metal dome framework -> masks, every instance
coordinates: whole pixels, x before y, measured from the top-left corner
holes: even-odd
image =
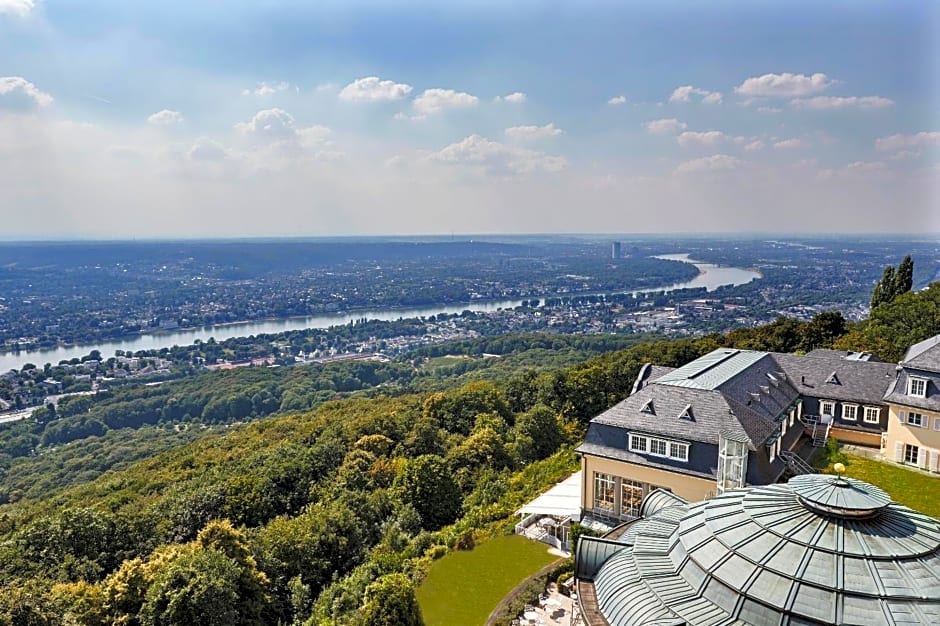
[[[816,474],[799,477],[788,484],[733,490],[702,503],[680,505],[672,499],[657,497],[656,506],[643,507],[648,516],[634,523],[614,546],[609,541],[583,540],[585,563],[579,563],[579,577],[593,580],[599,609],[610,625],[621,626],[657,623],[699,625],[737,624],[776,625],[843,624],[887,625],[940,623],[940,521],[893,502],[882,490],[861,481]]]

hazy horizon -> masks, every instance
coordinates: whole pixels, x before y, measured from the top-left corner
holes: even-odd
[[[924,1],[746,3],[532,2],[376,3],[372,2],[168,3],[153,5],[94,0],[75,5],[35,0],[0,0],[0,241],[335,237],[416,237],[605,234],[719,236],[735,233],[793,236],[940,232],[940,139],[938,74],[940,6]]]

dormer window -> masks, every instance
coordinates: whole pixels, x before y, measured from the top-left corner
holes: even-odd
[[[841,385],[841,383],[836,373],[837,372],[832,372],[826,381],[829,384]]]
[[[694,417],[692,411],[692,404],[688,404],[679,415],[679,419],[684,419],[694,421]]]
[[[650,400],[645,403],[641,409],[642,413],[651,415],[655,415],[655,411],[653,403],[654,401]]]
[[[926,389],[927,383],[926,379],[910,377],[908,383],[908,395],[922,397],[926,397]]]

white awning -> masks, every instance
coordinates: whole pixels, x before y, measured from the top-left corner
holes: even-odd
[[[581,482],[582,472],[578,471],[570,476],[518,510],[516,514],[527,515],[539,514],[544,515],[566,516],[575,521],[580,520],[581,510]]]

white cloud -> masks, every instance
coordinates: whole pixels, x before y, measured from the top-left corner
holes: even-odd
[[[420,95],[415,98],[413,102],[413,108],[420,115],[427,115],[437,113],[446,109],[459,108],[465,108],[475,106],[478,102],[478,98],[470,94],[449,89],[434,88],[426,90]]]
[[[149,124],[157,126],[172,126],[181,124],[184,120],[182,113],[172,110],[165,109],[148,116],[147,120]]]
[[[795,138],[791,138],[789,139],[782,140],[774,143],[773,146],[776,149],[798,149],[802,148],[807,147],[808,143],[803,140]]]
[[[815,110],[833,110],[849,108],[872,109],[879,109],[889,107],[893,105],[895,101],[879,96],[873,96],[859,97],[818,96],[810,98],[798,98],[790,101],[790,106],[795,108]]]
[[[561,129],[556,127],[552,122],[543,126],[537,126],[533,125],[527,126],[518,126],[507,128],[504,132],[508,138],[518,141],[530,141],[557,136],[563,133]]]
[[[782,112],[782,109],[778,107],[765,106],[761,106],[757,108],[757,112],[768,113],[778,113]]]
[[[665,118],[663,119],[653,120],[645,124],[647,131],[652,134],[674,134],[686,129],[688,125],[674,118]]]
[[[290,88],[290,84],[286,82],[283,81],[274,83],[261,82],[257,84],[255,88],[251,89],[245,89],[242,91],[242,95],[247,95],[268,96],[280,92],[285,91]]]
[[[0,108],[6,108],[21,111],[28,111],[51,105],[54,100],[51,95],[40,90],[32,83],[22,77],[16,76],[0,77]]]
[[[708,104],[718,104],[722,102],[722,94],[719,92],[711,92],[707,90],[688,85],[684,85],[676,88],[672,93],[669,99],[670,102],[690,102],[691,96],[696,95],[701,96],[701,102]]]
[[[690,160],[679,164],[675,171],[679,173],[690,173],[706,171],[723,170],[735,169],[741,165],[742,161],[735,157],[724,154],[716,154],[711,156]]]
[[[887,169],[886,163],[878,161],[870,162],[857,161],[847,165],[846,168],[848,170],[868,172],[881,171]]]
[[[754,97],[799,97],[823,91],[834,83],[824,73],[817,73],[807,76],[802,74],[786,73],[779,74],[769,73],[761,76],[748,78],[740,85],[734,88],[735,92],[743,96]]]
[[[250,140],[256,153],[255,158],[260,157],[260,163],[266,166],[264,154],[275,160],[282,159],[289,160],[305,156],[312,156],[324,161],[319,155],[326,149],[332,153],[332,143],[326,139],[331,133],[330,129],[323,126],[297,127],[292,115],[279,107],[258,111],[249,122],[235,124],[235,130]]]
[[[626,103],[628,101],[624,95],[619,95],[608,99],[607,104],[616,106],[617,105],[621,105]]]
[[[876,149],[890,151],[920,146],[940,145],[940,132],[936,131],[923,131],[912,135],[897,134],[889,136],[878,138],[875,143]]]
[[[541,171],[548,172],[558,172],[565,168],[566,162],[563,157],[548,155],[542,152],[502,144],[475,134],[447,146],[441,150],[430,155],[429,160],[454,165],[467,165],[481,168],[486,173],[500,175],[519,175]]]
[[[399,83],[389,80],[383,80],[375,76],[370,76],[357,79],[343,88],[339,94],[339,98],[344,100],[362,102],[389,101],[399,100],[409,95],[413,89],[411,85]]]
[[[527,95],[522,92],[514,92],[504,96],[496,96],[494,99],[495,102],[502,102],[504,101],[509,103],[518,104],[525,103],[527,100]]]
[[[754,140],[744,146],[744,151],[755,151],[763,149],[765,146],[764,142],[760,140]]]
[[[699,145],[706,146],[712,146],[722,142],[731,138],[720,131],[711,130],[702,132],[688,131],[681,133],[677,138],[677,143],[683,147],[687,147]]]
[[[918,151],[908,150],[902,150],[893,154],[888,157],[891,160],[904,160],[913,159],[918,157],[922,154]]]
[[[0,15],[5,14],[9,14],[21,17],[25,17],[34,9],[36,4],[35,0],[0,0]]]
[[[297,133],[293,116],[283,109],[276,108],[257,111],[250,122],[236,123],[235,129],[246,136],[257,137],[263,137],[271,139],[282,139],[295,137]]]
[[[227,155],[226,149],[219,142],[203,136],[196,139],[186,155],[191,159],[197,161],[219,161],[225,159]]]

